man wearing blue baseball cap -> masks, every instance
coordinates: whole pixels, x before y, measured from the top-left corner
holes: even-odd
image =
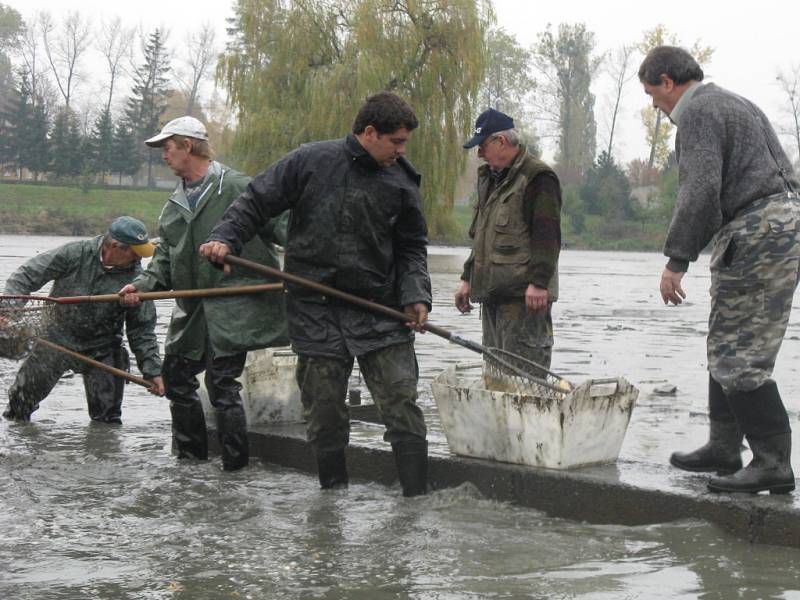
[[[112,294],[141,274],[140,258],[152,256],[154,249],[144,223],[130,216],[122,216],[113,221],[107,233],[87,240],[74,241],[39,254],[22,265],[6,280],[5,295],[29,295],[53,281],[51,296],[57,297]],[[164,395],[159,351],[155,333],[156,311],[151,301],[136,307],[125,307],[116,303],[57,305],[53,318],[47,325],[42,337],[115,368],[128,370],[130,365],[129,354],[122,344],[123,328],[140,371],[152,384],[150,392],[157,395]],[[82,374],[90,418],[94,421],[121,424],[121,409],[125,382],[120,378],[50,349],[36,346],[22,364],[8,392],[9,402],[3,416],[11,420],[30,421],[31,415],[49,394],[67,369]]]
[[[548,165],[529,154],[510,116],[490,107],[478,117],[472,137],[463,146],[467,149],[478,146],[478,156],[486,162],[478,170],[478,197],[469,234],[473,241],[471,254],[465,263],[460,286],[455,296],[456,307],[464,314],[472,309],[471,300],[482,304],[483,345],[508,351],[550,368],[553,339],[551,307],[558,297],[558,260],[561,242],[560,218],[561,192],[558,177]]]

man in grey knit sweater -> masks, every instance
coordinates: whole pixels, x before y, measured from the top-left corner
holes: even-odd
[[[711,276],[711,307],[707,345],[709,377],[710,442],[693,452],[674,452],[669,461],[682,470],[718,473],[707,485],[714,492],[789,493],[796,487],[791,465],[791,432],[788,416],[771,374],[787,325],[800,267],[800,202],[797,195],[798,184],[788,160],[765,114],[751,102],[713,84],[702,84],[704,73],[692,56],[679,47],[659,46],[650,51],[639,68],[639,78],[655,106],[667,114],[677,128],[676,145],[679,173],[678,197],[663,252],[669,259],[661,277],[660,290],[664,302],[679,305],[686,296],[680,284],[689,264],[712,239]],[[749,466],[742,468],[740,447],[745,435],[754,456]]]

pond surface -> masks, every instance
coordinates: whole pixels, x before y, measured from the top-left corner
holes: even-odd
[[[218,456],[206,463],[188,464],[171,458],[168,404],[134,386],[127,386],[122,428],[89,423],[79,376],[63,379],[27,426],[0,421],[0,597],[5,600],[92,599],[400,599],[565,598],[800,599],[800,550],[747,544],[704,522],[687,521],[639,527],[592,525],[550,518],[535,511],[485,499],[468,485],[405,501],[397,489],[357,481],[346,491],[321,493],[315,477],[257,461],[242,473],[222,473]],[[707,257],[684,279],[689,301],[679,309],[662,306],[656,289],[664,259],[656,254],[564,251],[561,263],[561,298],[554,311],[556,335],[553,369],[576,382],[592,377],[624,375],[642,391],[619,459],[639,465],[644,478],[649,467],[663,465],[672,450],[703,443],[707,425],[704,335],[708,311]],[[451,306],[464,249],[431,248],[435,303],[431,321],[480,341],[478,312],[463,317]],[[418,338],[421,398],[435,448],[445,447],[429,387],[430,380],[445,366],[479,358],[428,333]],[[800,319],[795,313],[775,373],[796,430],[800,406]],[[67,238],[0,236],[0,282],[34,253],[64,243]],[[15,373],[16,363],[0,360],[0,404]],[[162,343],[172,303],[159,301],[159,333]],[[668,382],[678,387],[676,396],[658,396],[652,390]]]

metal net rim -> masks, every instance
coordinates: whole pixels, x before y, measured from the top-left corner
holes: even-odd
[[[564,398],[571,390],[571,385],[564,379],[559,377],[533,362],[505,350],[497,348],[488,348],[488,352],[484,353],[483,358],[484,377],[487,381],[487,386],[492,379],[501,388],[518,394],[559,399]],[[520,375],[520,371],[528,376]]]
[[[36,340],[44,329],[57,304],[41,300],[6,300],[0,300],[0,358],[19,360],[28,354]]]

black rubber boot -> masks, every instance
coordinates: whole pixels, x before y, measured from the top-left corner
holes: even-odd
[[[172,426],[173,440],[172,449],[178,458],[191,458],[201,460],[208,460],[208,437],[205,419],[201,405],[198,401],[189,405],[179,404],[172,402],[170,407],[172,418]]]
[[[761,439],[748,435],[747,439],[754,457],[748,466],[729,476],[713,478],[708,482],[708,489],[713,492],[732,492],[755,493],[768,490],[771,494],[784,494],[789,493],[795,489],[795,478],[790,464],[791,450],[791,431]]]
[[[410,497],[427,494],[427,466],[428,460],[427,441],[423,440],[398,441],[392,444],[398,476],[403,490],[403,496]]]
[[[247,466],[249,462],[249,445],[245,412],[243,407],[237,406],[217,411],[217,419],[218,439],[221,447],[223,470],[228,471],[235,471]]]
[[[715,472],[720,475],[734,472],[742,468],[741,451],[742,441],[744,436],[736,420],[722,387],[713,377],[709,376],[708,400],[710,424],[709,441],[703,446],[691,452],[674,452],[670,457],[670,463],[677,468],[688,471],[697,472]]]
[[[778,494],[788,493],[795,489],[794,475],[791,468],[791,429],[786,411],[774,381],[770,380],[758,388],[748,392],[734,392],[729,395],[730,405],[747,439],[754,457],[748,466],[729,476],[713,478],[708,483],[709,490],[716,492],[735,492],[756,493],[763,491]]]
[[[691,452],[674,452],[670,457],[670,463],[675,467],[683,470],[695,472],[715,472],[719,475],[733,473],[742,468],[741,449],[742,442],[744,437],[736,421],[730,423],[715,421],[711,421],[709,440],[705,445]]]
[[[4,411],[3,410],[2,416],[6,419],[14,421],[23,422],[31,422],[31,414],[14,407],[9,403]]]
[[[319,481],[322,489],[335,489],[348,487],[348,477],[346,465],[346,454],[344,449],[332,451],[316,452],[316,457],[318,468]]]

